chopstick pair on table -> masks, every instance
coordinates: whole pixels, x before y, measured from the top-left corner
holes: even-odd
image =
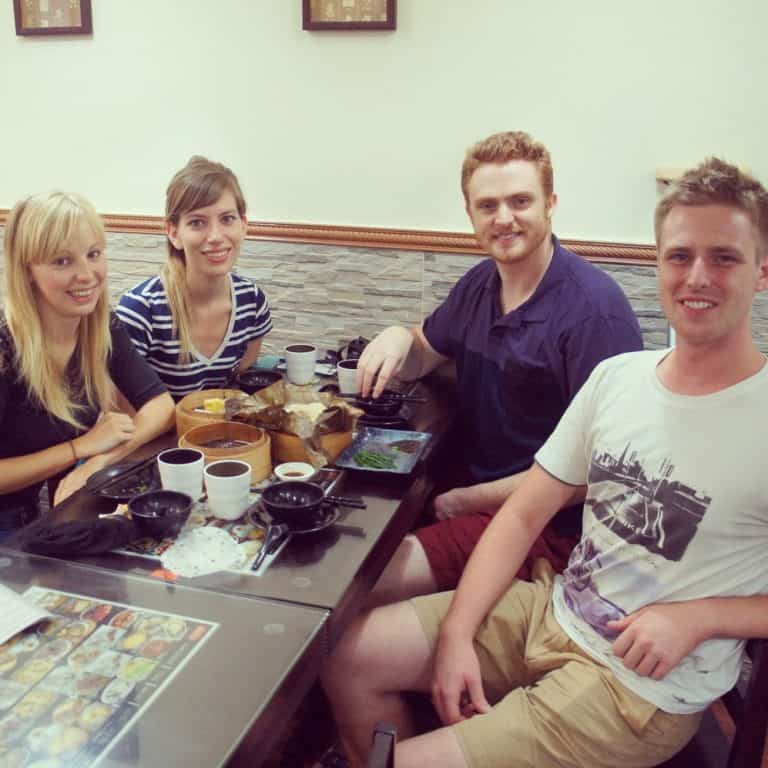
[[[423,403],[427,402],[427,398],[400,393],[389,393],[383,394],[376,398],[369,397],[365,398],[358,394],[351,394],[341,393],[336,396],[343,399],[360,400],[379,402],[385,402],[392,401],[418,403]]]

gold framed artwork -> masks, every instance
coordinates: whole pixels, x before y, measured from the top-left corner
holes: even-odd
[[[14,10],[16,30],[16,35],[51,35],[74,34],[91,34],[92,30],[91,0],[14,0]]]
[[[396,26],[396,0],[303,0],[303,30],[394,30]]]

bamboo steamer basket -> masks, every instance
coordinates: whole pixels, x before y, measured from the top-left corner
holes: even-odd
[[[275,464],[295,461],[311,463],[303,442],[298,436],[281,432],[272,432],[272,453]],[[333,462],[352,442],[352,430],[341,432],[334,432],[321,436],[320,445],[329,462]]]
[[[226,399],[230,397],[245,395],[240,390],[228,389],[211,389],[192,393],[181,399],[176,405],[176,429],[177,435],[182,436],[195,427],[225,421],[225,413],[208,413],[196,412],[195,408],[202,408],[205,400],[211,398],[217,398]]]
[[[271,441],[268,433],[261,428],[238,422],[219,421],[194,427],[183,434],[179,441],[179,447],[197,448],[203,452],[206,463],[224,459],[245,461],[252,467],[252,484],[256,484],[270,476],[272,469],[270,445]],[[211,447],[205,444],[215,440],[238,440],[247,441],[249,445],[229,447]]]

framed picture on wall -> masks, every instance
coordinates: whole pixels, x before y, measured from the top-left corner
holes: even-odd
[[[92,30],[91,0],[13,0],[16,30],[16,35],[51,35],[74,34],[91,34]]]
[[[303,30],[394,30],[396,26],[396,0],[303,0]]]

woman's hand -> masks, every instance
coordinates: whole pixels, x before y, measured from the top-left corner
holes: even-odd
[[[56,489],[53,501],[54,506],[59,504],[82,487],[90,476],[107,465],[107,459],[98,454],[74,469],[62,478]]]
[[[484,695],[478,658],[471,639],[453,637],[447,633],[441,633],[437,646],[431,690],[433,703],[444,725],[450,725],[469,718],[475,714],[488,712],[491,708]]]
[[[108,412],[103,414],[90,430],[72,441],[78,458],[88,458],[98,454],[105,453],[133,438],[135,430],[134,420],[128,414],[117,412]]]

